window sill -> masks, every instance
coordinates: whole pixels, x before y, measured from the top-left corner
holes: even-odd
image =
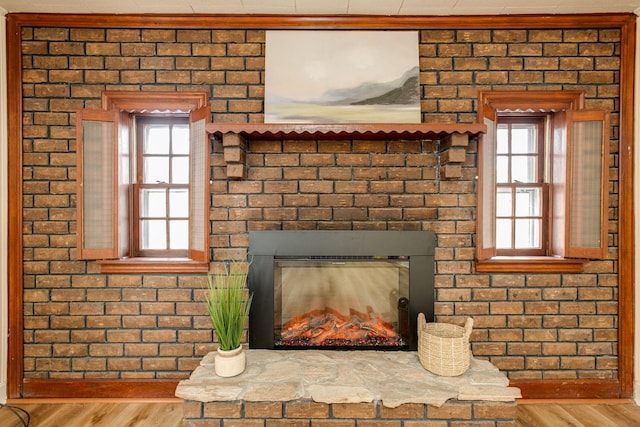
[[[584,264],[588,261],[581,259],[571,259],[555,257],[494,257],[488,260],[476,261],[476,272],[494,272],[498,273],[502,272],[519,273],[580,273],[584,271]]]
[[[123,258],[112,260],[98,260],[97,263],[100,267],[100,273],[190,273],[208,273],[209,269],[209,263],[194,261],[188,258]]]

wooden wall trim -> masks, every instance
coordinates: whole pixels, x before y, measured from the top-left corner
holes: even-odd
[[[620,125],[620,194],[633,194],[634,112],[635,14],[549,15],[467,16],[424,17],[410,16],[286,16],[222,15],[107,15],[7,14],[7,66],[8,126],[8,221],[8,269],[9,323],[7,393],[9,398],[33,396],[34,391],[48,392],[44,382],[32,380],[23,381],[23,319],[22,190],[22,90],[21,31],[24,26],[50,27],[63,26],[78,28],[158,28],[281,29],[380,29],[453,28],[457,29],[546,28],[621,28]],[[634,202],[632,197],[620,197],[619,214],[619,375],[620,381],[596,381],[587,387],[602,391],[608,397],[629,397],[633,396],[634,306],[634,239],[633,216]],[[577,394],[585,394],[583,383],[562,382],[562,386],[554,386],[553,391],[573,393],[573,386]],[[522,383],[525,389],[544,391],[552,381],[540,380],[533,383]],[[75,387],[86,382],[67,381]],[[142,393],[145,388],[133,388]]]
[[[619,355],[618,366],[620,382],[620,397],[633,397],[635,320],[634,295],[635,271],[634,267],[635,263],[634,194],[634,150],[634,106],[636,31],[636,19],[624,23],[621,28],[621,62],[620,85],[619,166],[619,181],[620,195],[627,194],[631,197],[619,197],[619,214],[618,233],[619,239],[618,258],[618,293],[618,341]]]
[[[49,379],[25,379],[23,387],[23,398],[85,398],[89,395],[93,398],[134,398],[138,397],[153,398],[175,398],[175,390],[179,382],[178,380],[71,380]],[[511,381],[510,386],[521,388],[523,399],[605,399],[619,398],[620,381],[615,380],[541,380]]]
[[[7,255],[8,259],[8,361],[7,384],[7,398],[14,398],[20,397],[22,393],[22,380],[24,363],[23,332],[23,256],[22,233],[22,167],[23,163],[22,154],[22,83],[21,25],[8,15],[7,24],[7,67],[8,153],[8,247]]]
[[[179,381],[174,380],[68,380],[50,379],[46,380],[34,379],[25,379],[23,386],[23,398],[85,398],[89,396],[93,398],[135,398],[139,397],[152,398],[175,398],[175,391]]]
[[[45,14],[22,13],[7,15],[19,25],[44,27],[67,26],[77,28],[190,28],[243,29],[415,29],[423,28],[428,29],[480,29],[557,28],[614,28],[623,26],[631,20],[635,21],[635,15],[615,13],[608,14],[552,15],[487,15],[465,16],[390,16],[368,15],[331,15],[327,16],[311,15],[201,15],[197,14],[177,15],[146,14],[142,15],[126,14],[119,15],[105,14]]]
[[[101,107],[106,110],[112,109],[123,110],[129,112],[141,112],[150,110],[149,105],[158,110],[168,110],[174,112],[188,112],[203,107],[209,103],[208,92],[178,92],[160,91],[156,92],[122,91],[103,91],[101,97]]]
[[[524,399],[606,399],[620,398],[620,382],[617,380],[606,380],[587,379],[583,380],[539,380],[511,381],[510,386],[516,387],[520,388]]]

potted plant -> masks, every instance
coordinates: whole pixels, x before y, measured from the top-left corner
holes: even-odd
[[[219,344],[214,364],[216,374],[223,377],[230,377],[238,375],[244,371],[246,364],[246,356],[241,345],[241,341],[247,321],[252,300],[252,294],[246,294],[248,267],[247,263],[234,260],[226,265],[223,273],[208,275],[208,291],[206,295],[206,300],[208,312],[212,321]]]

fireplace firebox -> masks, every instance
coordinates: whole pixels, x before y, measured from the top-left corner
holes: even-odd
[[[427,231],[292,231],[253,231],[249,233],[251,262],[248,281],[250,291],[254,294],[249,321],[249,344],[250,348],[283,349],[315,348],[338,349],[417,349],[417,316],[420,311],[429,319],[433,319],[434,303],[434,264],[435,234]]]

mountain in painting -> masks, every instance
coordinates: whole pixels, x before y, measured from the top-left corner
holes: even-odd
[[[340,105],[377,105],[410,104],[419,102],[419,67],[414,67],[406,72],[400,77],[394,80],[387,82],[367,82],[352,88],[330,89],[320,98],[313,101],[323,104]]]
[[[416,76],[408,79],[402,87],[393,89],[379,96],[352,103],[352,105],[382,105],[405,104],[409,104],[419,102],[419,92],[418,77]]]

